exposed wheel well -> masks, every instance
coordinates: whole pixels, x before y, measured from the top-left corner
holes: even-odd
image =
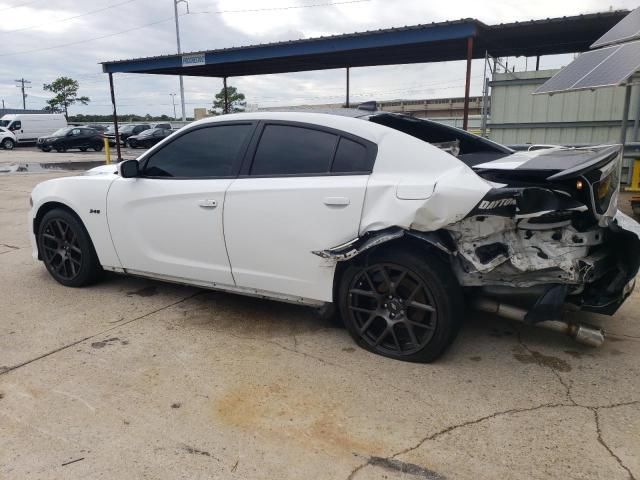
[[[443,251],[425,240],[415,237],[406,235],[384,243],[369,249],[362,253],[348,260],[337,262],[336,268],[334,273],[333,288],[333,301],[336,305],[341,280],[344,272],[350,265],[367,265],[369,258],[373,255],[377,255],[385,251],[396,250],[411,251],[418,254],[428,254],[435,255],[447,263],[450,263],[450,257]]]
[[[76,218],[84,228],[84,223],[78,214],[71,208],[67,205],[59,202],[55,202],[47,202],[40,206],[36,215],[33,221],[33,233],[37,236],[40,225],[41,220],[48,212],[52,210],[57,209],[65,210]],[[42,260],[38,245],[38,259]]]

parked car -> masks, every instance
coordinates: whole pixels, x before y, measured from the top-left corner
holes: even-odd
[[[148,148],[154,145],[173,133],[174,130],[162,128],[151,128],[153,129],[144,130],[141,134],[129,136],[126,143],[130,148]]]
[[[151,128],[149,124],[129,124],[119,127],[119,135],[121,144],[126,145],[126,141],[129,137],[133,135],[137,135],[142,132]],[[115,144],[115,130],[112,126],[105,132],[105,136],[109,139],[109,144]]]
[[[0,127],[0,146],[4,149],[9,150],[13,149],[17,142],[16,136],[10,131],[5,127]]]
[[[350,334],[360,346],[375,353],[406,361],[432,361],[444,352],[460,328],[465,300],[476,306],[528,322],[560,328],[587,344],[600,344],[600,330],[559,321],[563,306],[612,315],[631,293],[640,261],[640,224],[617,212],[621,147],[611,146],[518,152],[466,132],[436,123],[396,114],[344,109],[337,114],[266,112],[226,115],[193,122],[135,159],[95,168],[85,175],[50,180],[36,186],[31,194],[30,233],[34,257],[42,260],[53,279],[66,286],[79,287],[94,283],[104,270],[314,306],[330,312],[335,305]]]
[[[108,127],[103,125],[93,124],[89,125],[84,125],[83,128],[89,128],[98,131],[98,132],[103,134],[107,131]]]
[[[62,114],[6,114],[0,120],[0,127],[5,127],[15,135],[18,144],[25,143],[35,143],[39,137],[48,135],[56,130],[67,126],[66,117]]]
[[[58,130],[48,137],[42,137],[37,140],[37,147],[46,152],[53,150],[60,152],[64,152],[70,149],[78,149],[84,152],[90,149],[97,151],[101,151],[104,145],[103,140],[103,136],[95,130],[89,128],[79,127],[67,127]]]
[[[152,125],[152,128],[167,129],[171,130],[172,128],[171,124],[169,123],[158,123]]]

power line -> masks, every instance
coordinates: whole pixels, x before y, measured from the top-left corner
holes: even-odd
[[[57,49],[103,39],[108,38],[166,22],[174,19],[174,17],[169,17],[128,29],[100,36],[82,40],[48,47],[0,54],[0,57],[4,57]],[[250,13],[258,11],[275,10],[284,10],[296,8],[311,8],[323,6],[330,6],[348,4],[368,2],[373,0],[348,0],[341,2],[334,2],[319,4],[313,4],[297,6],[279,7],[273,7],[269,9],[255,9],[228,11],[200,12],[193,12],[196,13],[209,14],[240,13],[245,12]],[[187,12],[178,16],[190,15]]]
[[[359,3],[369,2],[373,0],[347,0],[345,1],[320,3],[279,7],[273,7],[250,9],[230,10],[210,11],[190,12],[193,14],[222,14],[245,13],[290,10],[294,9],[311,8],[325,6],[341,5]]]
[[[54,46],[36,49],[9,53],[5,54],[0,54],[0,57],[13,56],[27,53],[31,53],[50,50],[70,46],[87,43],[88,42],[98,40],[115,36],[137,30],[172,20],[173,20],[173,17],[169,17],[157,21],[124,30],[101,36],[69,43],[57,45]]]
[[[37,2],[41,0],[33,0],[31,1],[25,2],[21,4],[17,5],[13,5],[13,6],[0,9],[0,13],[1,12],[12,9],[26,6]]]
[[[56,23],[63,22],[74,19],[90,15],[104,11],[126,4],[131,3],[139,0],[127,0],[122,2],[114,4],[109,5],[105,7],[69,17],[64,18],[55,20]],[[41,26],[47,26],[51,25],[51,22],[47,22],[41,24],[33,25],[12,30],[4,30],[0,32],[0,34],[4,34],[13,33],[40,27]]]

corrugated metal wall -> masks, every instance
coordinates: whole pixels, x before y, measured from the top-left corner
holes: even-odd
[[[532,95],[532,92],[554,74],[557,70],[498,73],[493,78],[491,93],[490,138],[502,144],[574,144],[617,143],[619,139],[625,89],[621,87],[600,89],[551,95]],[[633,88],[629,115],[630,121],[626,137],[631,140],[634,119],[640,90],[637,86]]]

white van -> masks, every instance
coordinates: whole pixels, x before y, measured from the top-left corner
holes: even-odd
[[[36,142],[37,138],[43,136],[47,136],[59,129],[67,126],[66,117],[62,114],[22,114],[6,114],[0,120],[0,127],[5,127],[14,134],[19,144],[22,143]]]

